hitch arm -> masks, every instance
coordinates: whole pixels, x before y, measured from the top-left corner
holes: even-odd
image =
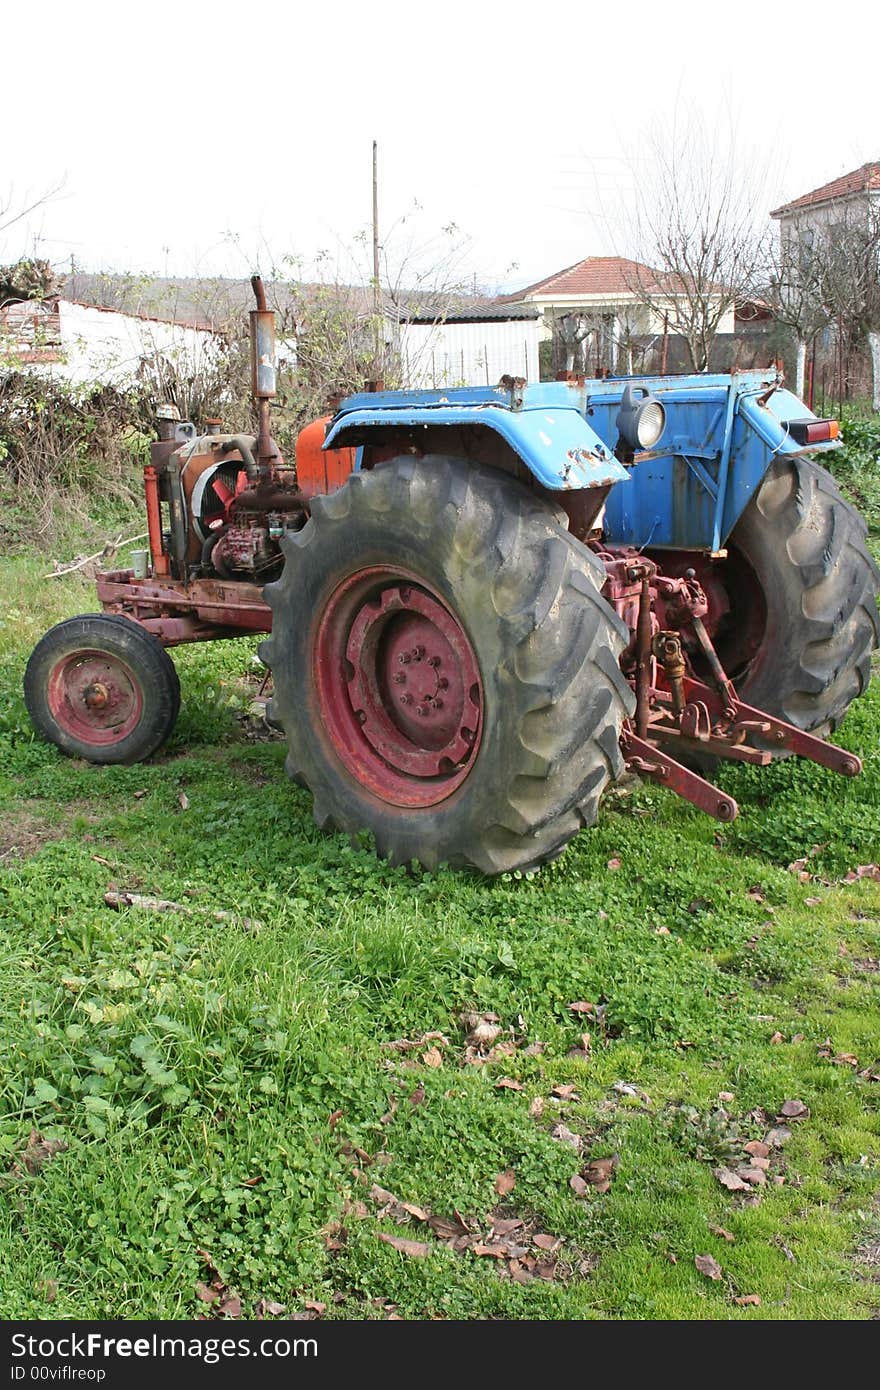
[[[862,762],[857,756],[812,734],[807,733],[784,721],[735,699],[733,703],[733,727],[760,728],[762,737],[777,748],[807,758],[844,776],[855,777],[862,772]],[[689,693],[705,701],[710,710],[720,715],[724,714],[717,691],[696,681],[689,681]]]
[[[704,812],[723,822],[729,822],[736,818],[739,809],[736,801],[713,785],[670,757],[665,753],[625,728],[620,741],[628,769],[643,778],[653,780],[682,796]]]

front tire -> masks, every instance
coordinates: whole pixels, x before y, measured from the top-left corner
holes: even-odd
[[[418,460],[404,456],[354,476],[339,492],[313,499],[311,521],[286,539],[284,575],[264,592],[273,610],[273,632],[261,651],[274,674],[272,714],[289,738],[288,772],[313,792],[315,818],[321,827],[373,832],[379,853],[397,863],[471,865],[488,873],[530,868],[556,856],[580,827],[594,823],[602,790],[621,772],[620,728],[634,701],[617,662],[628,635],[599,592],[605,572],[590,553],[567,532],[556,509],[507,476],[454,458],[435,456]]]
[[[39,732],[66,754],[100,764],[131,764],[151,756],[169,736],[179,711],[180,691],[175,666],[157,638],[133,621],[116,613],[72,617],[49,630],[36,646],[28,662],[24,679],[24,697],[30,717]]]
[[[852,700],[864,692],[869,682],[871,653],[880,640],[880,620],[877,603],[880,575],[866,546],[866,525],[856,509],[841,494],[832,475],[810,458],[776,459],[732,534],[728,546],[742,556],[758,580],[766,608],[763,639],[737,687],[743,701],[784,719],[805,731],[828,735],[838,726]]]

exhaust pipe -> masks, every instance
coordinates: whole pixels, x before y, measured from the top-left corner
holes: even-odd
[[[261,277],[256,274],[250,279],[258,307],[250,312],[251,365],[252,369],[252,391],[258,412],[257,471],[260,479],[265,480],[270,476],[272,462],[277,456],[277,451],[271,439],[269,421],[270,401],[277,395],[276,370],[275,314],[267,307],[265,290]]]

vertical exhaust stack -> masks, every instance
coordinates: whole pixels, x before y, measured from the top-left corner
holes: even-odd
[[[264,481],[270,477],[272,461],[279,455],[270,435],[269,419],[270,401],[277,395],[276,372],[275,314],[267,307],[265,290],[261,277],[256,274],[250,279],[258,307],[250,312],[251,363],[252,367],[252,391],[258,411],[257,461],[259,477]]]

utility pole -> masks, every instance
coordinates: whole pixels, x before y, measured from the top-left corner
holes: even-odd
[[[384,367],[380,355],[380,337],[382,314],[382,304],[380,284],[378,206],[378,145],[374,139],[372,146],[372,200],[373,274],[374,349],[374,373],[380,380],[384,374]]]

